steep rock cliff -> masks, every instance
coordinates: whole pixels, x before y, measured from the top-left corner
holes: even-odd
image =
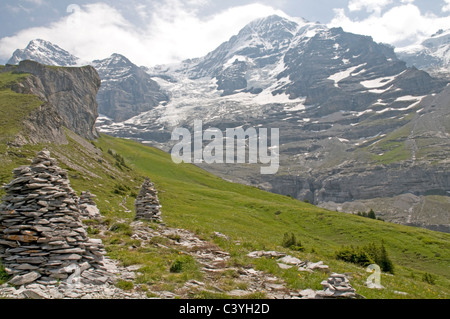
[[[32,94],[40,98],[43,102],[40,108],[31,114],[25,122],[26,136],[22,136],[22,142],[26,141],[31,143],[48,142],[65,143],[64,127],[87,139],[94,139],[99,136],[95,126],[95,122],[98,116],[98,106],[96,100],[96,95],[100,87],[100,79],[95,69],[91,66],[70,68],[45,66],[33,61],[23,61],[17,66],[8,66],[5,71],[31,74],[23,80],[13,85],[11,89],[17,93]]]

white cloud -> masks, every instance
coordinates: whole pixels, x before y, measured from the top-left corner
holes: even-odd
[[[440,29],[448,29],[450,22],[450,17],[439,17],[430,13],[423,14],[417,6],[410,1],[402,1],[406,4],[399,4],[393,7],[379,15],[373,14],[361,20],[356,20],[352,19],[346,15],[344,9],[335,9],[335,16],[328,26],[341,26],[345,31],[372,36],[376,42],[388,43],[397,47],[402,47],[419,43]]]
[[[83,7],[83,10],[76,10],[71,14],[57,22],[45,27],[38,27],[26,29],[11,37],[6,37],[0,40],[0,55],[4,58],[11,54],[15,48],[24,48],[30,40],[38,38],[44,39],[50,41],[83,58],[90,59],[98,55],[109,54],[114,42],[117,41],[124,46],[132,44],[134,35],[130,24],[123,18],[119,12],[104,4],[96,4]]]
[[[442,12],[450,12],[450,0],[444,0],[445,4],[442,8]]]
[[[371,12],[380,13],[383,8],[392,3],[392,0],[350,0],[348,5],[348,9],[351,11],[360,11],[364,9],[366,9],[367,12]]]
[[[97,3],[82,6],[57,22],[44,27],[29,28],[21,31],[13,36],[0,39],[0,58],[8,59],[16,48],[23,48],[32,40],[38,38],[44,39],[56,44],[70,52],[87,61],[106,58],[113,53],[123,54],[138,65],[152,65],[173,62],[188,58],[203,56],[231,37],[252,20],[272,14],[285,15],[267,5],[255,4],[233,7],[208,17],[200,17],[198,12],[202,5],[206,5],[209,0],[168,0],[158,4],[147,2],[147,6],[141,4],[135,7],[136,13],[147,23],[143,26],[138,26],[124,18],[120,11],[104,3]]]
[[[258,4],[254,4],[230,8],[215,15],[203,19],[198,16],[195,9],[188,9],[178,1],[165,2],[153,12],[152,17],[153,22],[149,27],[148,32],[151,42],[156,44],[161,48],[160,55],[171,54],[170,58],[173,60],[178,60],[182,57],[199,57],[211,51],[235,34],[252,20],[272,14],[284,14],[280,11],[276,11],[270,7]],[[157,60],[162,60],[164,56],[160,56]]]

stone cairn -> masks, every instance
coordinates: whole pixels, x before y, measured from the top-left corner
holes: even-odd
[[[321,285],[323,286],[324,290],[319,292],[318,295],[324,298],[348,298],[352,299],[357,298],[357,294],[355,293],[355,289],[351,286],[349,281],[347,277],[343,274],[334,273],[326,280],[322,281]]]
[[[158,197],[158,193],[150,179],[146,178],[142,186],[139,194],[136,198],[135,203],[135,220],[140,219],[152,221],[162,222],[161,211],[161,206]]]
[[[22,166],[13,171],[14,179],[4,187],[7,193],[0,206],[0,258],[7,273],[13,276],[9,283],[16,285],[22,285],[34,282],[45,285],[53,285],[59,281],[67,280],[77,273],[79,282],[87,284],[103,284],[111,280],[103,264],[105,252],[101,239],[89,239],[80,217],[79,200],[70,185],[67,172],[58,167],[55,159],[51,159],[49,151],[41,151],[29,166]]]
[[[95,201],[96,195],[93,194],[88,191],[83,191],[80,196],[79,201],[79,206],[81,215],[81,219],[87,219],[102,220],[102,217],[99,210],[96,205]]]
[[[95,206],[96,204],[94,200],[96,197],[96,195],[90,193],[90,191],[83,191],[80,196],[79,200],[79,204],[80,208],[82,205],[90,205]]]

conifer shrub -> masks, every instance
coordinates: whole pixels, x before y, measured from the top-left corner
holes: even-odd
[[[369,265],[374,263],[374,261],[364,249],[360,247],[346,246],[347,247],[343,247],[338,251],[336,253],[336,259],[341,260],[359,265],[365,267]]]
[[[349,246],[343,247],[335,253],[336,259],[341,260],[359,265],[365,267],[369,266],[371,264],[376,264],[380,266],[381,270],[385,272],[394,273],[394,266],[393,262],[389,258],[388,254],[383,242],[379,246],[374,243],[359,247]]]
[[[424,273],[422,277],[422,281],[423,281],[429,284],[433,285],[435,284],[435,280],[434,276],[429,273]]]
[[[301,241],[297,240],[294,234],[292,233],[285,233],[283,237],[282,244],[283,247],[288,248],[295,251],[304,251],[305,249],[302,244]]]
[[[374,211],[373,210],[372,208],[368,213],[367,217],[372,219],[376,219],[376,215]]]

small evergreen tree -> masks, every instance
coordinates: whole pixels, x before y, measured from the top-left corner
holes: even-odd
[[[394,264],[390,259],[386,250],[383,242],[378,247],[375,243],[371,243],[367,245],[360,247],[352,247],[354,246],[343,247],[338,251],[336,253],[335,258],[341,260],[357,264],[365,267],[369,265],[374,263],[380,266],[381,270],[385,272],[394,273]]]
[[[285,233],[283,237],[282,244],[283,247],[288,248],[291,246],[296,244],[296,239],[294,234],[293,233],[289,234],[290,233]]]
[[[348,247],[343,247],[338,251],[336,253],[336,259],[343,260],[343,261],[352,263],[360,265],[364,267],[368,266],[374,262],[367,252],[363,249],[359,247],[347,246]]]
[[[426,273],[424,274],[423,275],[422,280],[425,282],[430,284],[433,285],[435,284],[435,280],[433,276],[431,274],[427,273]]]
[[[302,242],[298,241],[293,233],[285,233],[283,237],[282,244],[283,247],[288,248],[292,250],[299,251],[304,251],[305,249],[301,243]]]
[[[394,273],[394,265],[392,261],[390,259],[386,250],[383,241],[379,249],[379,254],[378,258],[377,263],[384,272]]]

